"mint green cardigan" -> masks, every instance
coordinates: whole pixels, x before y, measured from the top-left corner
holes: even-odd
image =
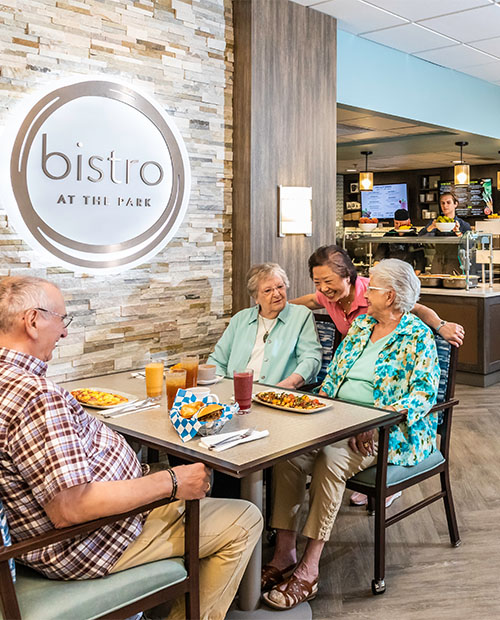
[[[312,312],[304,306],[287,304],[278,316],[278,320],[270,333],[265,345],[264,359],[259,377],[255,377],[255,380],[274,385],[278,383],[294,372],[302,376],[306,383],[314,380],[321,366],[322,352],[318,339]],[[233,317],[207,362],[217,366],[217,374],[232,376],[233,370],[247,367],[257,336],[259,307],[255,306],[239,312]]]

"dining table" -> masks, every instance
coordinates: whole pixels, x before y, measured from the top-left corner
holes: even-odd
[[[240,444],[223,451],[212,451],[200,442],[201,437],[197,436],[184,443],[170,421],[164,392],[159,408],[139,410],[113,418],[105,418],[106,411],[88,408],[89,412],[101,419],[112,429],[144,445],[191,462],[200,461],[217,471],[241,479],[241,496],[263,509],[263,471],[285,459],[289,459],[368,430],[379,429],[379,434],[388,433],[388,429],[402,420],[402,413],[349,403],[341,400],[321,398],[329,406],[300,413],[290,410],[278,409],[253,400],[250,413],[243,415],[234,415],[223,427],[222,432],[236,431],[248,428],[269,431],[268,436],[254,441]],[[69,391],[84,387],[124,394],[132,399],[145,399],[145,379],[139,374],[130,371],[71,381],[61,384]],[[262,562],[262,545],[257,545],[247,567],[240,588],[238,603],[241,610],[254,610],[258,608],[260,597],[260,578]],[[230,404],[233,400],[233,379],[219,377],[210,388],[222,403]],[[256,382],[253,386],[253,393],[280,389]]]

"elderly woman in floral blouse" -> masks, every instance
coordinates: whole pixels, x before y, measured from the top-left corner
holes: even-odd
[[[436,399],[440,373],[434,339],[430,329],[410,312],[419,296],[420,284],[411,267],[405,262],[395,259],[382,260],[372,271],[366,294],[368,302],[367,314],[360,316],[355,320],[335,355],[321,389],[320,394],[360,404],[407,412],[405,421],[391,428],[389,440],[389,463],[411,467],[431,454],[436,446],[437,416],[428,413]],[[270,563],[263,568],[262,585],[264,601],[276,609],[288,609],[315,596],[318,589],[319,561],[325,543],[328,539],[342,500],[346,479],[375,464],[377,459],[377,433],[369,431],[276,466],[273,514],[271,524],[277,531],[275,553]],[[303,533],[308,539],[304,554],[297,565],[296,540],[300,507],[305,499],[306,477],[311,473],[310,507]]]

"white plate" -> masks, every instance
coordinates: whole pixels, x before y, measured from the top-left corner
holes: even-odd
[[[332,406],[333,402],[321,398],[314,395],[307,395],[311,398],[317,399],[319,401],[324,405],[323,407],[314,409],[292,408],[274,404],[263,401],[258,398],[257,394],[253,394],[252,399],[253,401],[262,405],[271,407],[277,409],[294,413],[308,414],[317,413],[323,411],[328,408]],[[285,390],[263,390],[266,391],[273,391],[281,393],[290,393],[294,395],[299,395],[294,392],[289,392]]]
[[[104,406],[86,403],[81,402],[77,400],[83,407],[98,409],[104,409],[108,410],[113,408],[131,404],[139,399],[133,395],[120,391],[104,387],[83,386],[77,387],[70,391],[86,389],[109,393],[124,397],[128,399],[128,401],[119,403],[115,405]]]
[[[217,376],[213,379],[209,380],[199,380],[198,378],[197,384],[201,386],[212,385],[218,383],[223,379],[224,379],[224,376]]]

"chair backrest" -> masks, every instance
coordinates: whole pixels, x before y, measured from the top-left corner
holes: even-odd
[[[437,400],[437,405],[454,400],[455,384],[455,380],[458,356],[458,348],[451,345],[435,332],[435,338],[439,364],[441,370]],[[451,421],[453,410],[453,404],[438,411],[438,426],[437,431],[441,438],[440,443],[440,450],[444,457],[448,459],[450,443]]]
[[[451,345],[443,338],[439,334],[434,333],[439,364],[441,371],[438,390],[437,403],[442,403],[453,399],[455,390],[455,379],[458,354],[458,348]],[[442,424],[442,412],[440,412],[438,424]]]
[[[0,499],[0,543],[3,543],[4,546],[11,546],[12,544],[9,527],[8,524],[3,504],[3,503]],[[13,582],[17,581],[16,580],[16,571],[14,559],[9,559],[9,566],[12,577]]]
[[[314,313],[314,317],[316,325],[319,341],[322,348],[322,361],[321,368],[318,374],[317,379],[318,382],[322,382],[326,375],[327,369],[341,340],[341,334],[336,328],[334,322],[328,314],[320,313]]]

